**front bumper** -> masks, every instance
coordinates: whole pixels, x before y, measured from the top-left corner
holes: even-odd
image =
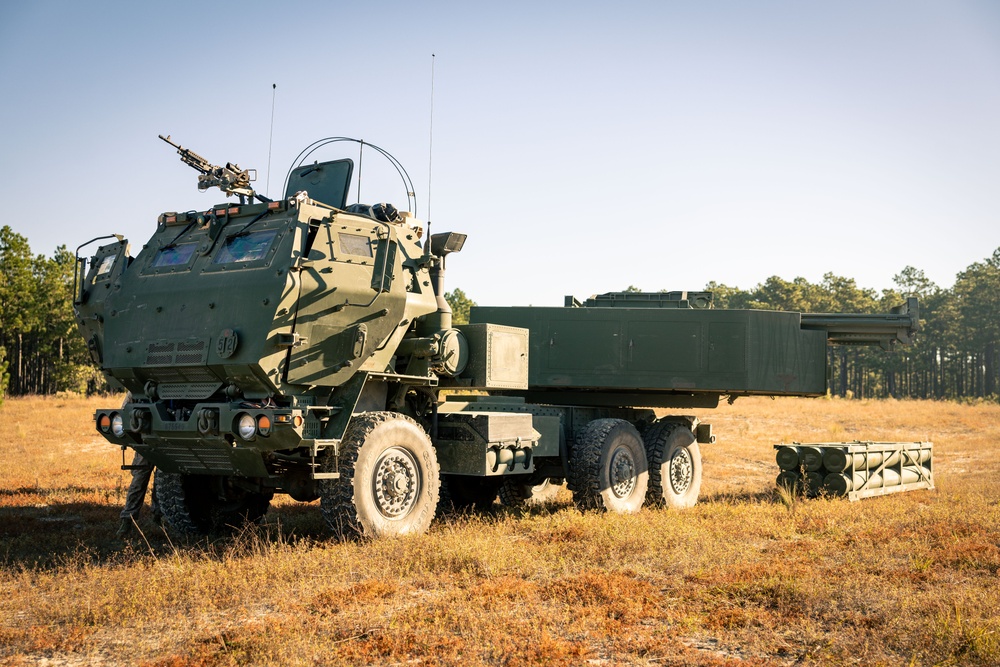
[[[265,477],[269,475],[263,456],[267,452],[293,450],[303,445],[304,433],[308,427],[304,410],[287,408],[267,408],[249,407],[244,403],[200,403],[191,408],[171,410],[163,402],[153,403],[127,403],[120,408],[96,410],[95,427],[100,434],[113,444],[134,449],[155,465],[169,472],[235,475],[250,477]],[[239,423],[244,416],[249,416],[254,423],[253,435],[244,438],[240,436]]]

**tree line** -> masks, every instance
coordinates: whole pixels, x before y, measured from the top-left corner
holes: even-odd
[[[59,246],[51,257],[33,255],[26,238],[13,232],[8,225],[0,228],[0,401],[4,395],[49,394],[61,391],[92,392],[105,388],[103,377],[93,364],[85,343],[77,331],[72,310],[72,295],[74,256],[65,246]]]
[[[860,346],[831,346],[828,350],[831,372],[831,392],[842,397],[908,397],[945,399],[988,398],[998,400],[1000,385],[1000,247],[991,256],[959,273],[953,286],[944,288],[931,282],[921,270],[907,266],[894,279],[895,287],[880,291],[858,287],[854,279],[827,273],[818,284],[797,277],[789,282],[775,275],[749,290],[712,282],[707,285],[718,308],[746,308],[808,312],[874,313],[887,312],[911,295],[919,297],[921,329],[914,343],[891,352]],[[74,255],[63,245],[50,256],[32,254],[27,239],[6,226],[0,228],[0,395],[49,394],[64,391],[91,393],[107,390],[103,376],[94,365],[75,324],[72,309]],[[476,304],[459,288],[445,295],[455,312],[455,323],[467,321],[469,308]]]

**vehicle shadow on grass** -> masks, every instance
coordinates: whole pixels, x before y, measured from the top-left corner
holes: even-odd
[[[2,499],[22,495],[40,495],[39,488],[0,490],[0,567],[8,569],[48,569],[86,565],[126,564],[140,558],[156,558],[182,553],[222,559],[236,554],[261,553],[276,545],[333,544],[345,539],[334,534],[323,519],[318,503],[280,504],[272,507],[260,525],[246,526],[229,532],[197,537],[185,536],[154,522],[148,504],[125,535],[118,535],[120,504],[88,502],[53,502],[12,505]],[[512,508],[496,503],[480,508],[465,508],[444,513],[435,520],[437,525],[460,524],[470,521],[502,521],[510,517],[546,516],[573,506],[570,502],[552,501],[540,505]],[[776,489],[717,493],[702,498],[701,503],[733,504],[779,504],[783,502]]]
[[[45,497],[60,494],[70,494],[85,495],[89,494],[104,495],[113,495],[114,491],[110,490],[106,487],[102,486],[87,487],[75,485],[67,485],[69,486],[49,488],[38,486],[24,486],[16,488],[0,488],[0,497],[8,497],[29,496],[36,495]]]
[[[121,506],[88,502],[51,503],[0,507],[0,567],[7,569],[50,569],[62,567],[127,563],[137,558],[158,557],[187,552],[210,557],[224,558],[232,554],[267,549],[269,545],[326,542],[336,541],[324,522],[317,503],[309,505],[283,505],[272,508],[260,525],[247,526],[206,536],[186,536],[154,522],[148,504],[124,535],[118,535]]]
[[[759,504],[781,504],[784,502],[780,494],[776,488],[770,488],[762,490],[730,491],[721,491],[709,494],[704,496],[699,499],[699,503],[710,503],[732,505]]]
[[[354,541],[356,534],[338,535],[326,524],[318,503],[282,503],[272,506],[260,524],[205,536],[186,536],[153,521],[148,502],[124,535],[117,535],[121,506],[116,503],[74,502],[54,502],[36,503],[38,490],[28,489],[36,497],[27,499],[20,505],[0,504],[0,568],[41,570],[88,565],[127,564],[143,558],[156,558],[187,553],[203,557],[224,559],[231,556],[265,553],[274,546],[336,544],[342,541]],[[535,506],[509,508],[497,503],[484,508],[442,512],[434,521],[437,526],[483,521],[488,523],[514,517],[520,518],[549,515],[569,507],[572,503],[552,502]]]

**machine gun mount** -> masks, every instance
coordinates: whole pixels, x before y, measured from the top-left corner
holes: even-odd
[[[246,197],[251,203],[254,197],[263,202],[267,202],[271,200],[258,194],[251,188],[250,184],[256,177],[256,170],[243,170],[236,164],[227,162],[224,167],[213,165],[200,155],[173,142],[169,136],[158,135],[160,139],[174,147],[184,163],[200,172],[198,179],[198,189],[203,192],[212,187],[219,187],[227,196],[238,195],[241,203],[245,203]]]

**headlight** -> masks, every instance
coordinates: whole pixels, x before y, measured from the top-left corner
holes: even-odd
[[[111,423],[110,417],[106,414],[101,414],[98,419],[98,426],[99,430],[103,433],[108,433],[110,429]]]
[[[238,434],[243,440],[252,440],[256,433],[256,422],[249,414],[243,413],[238,418],[238,424],[237,428]]]
[[[122,417],[120,413],[113,413],[111,420],[111,430],[115,437],[122,437],[124,434],[124,428],[123,421]]]
[[[257,431],[261,436],[266,437],[271,433],[271,421],[269,417],[265,415],[261,415],[257,417],[256,423]]]

